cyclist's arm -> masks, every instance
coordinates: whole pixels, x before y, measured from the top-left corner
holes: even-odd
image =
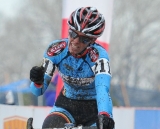
[[[99,114],[106,114],[110,116],[111,118],[112,116],[112,102],[109,91],[110,89],[111,73],[109,63],[109,59],[108,55],[106,51],[102,51],[105,53],[100,54],[100,55],[97,61],[96,61],[94,70],[95,74],[95,85],[97,97],[96,96],[97,101],[98,111]]]
[[[65,53],[64,55],[66,49],[67,43],[66,39],[61,39],[63,40],[56,40],[50,43],[50,44],[44,53],[44,57],[42,65],[45,69],[44,80],[43,85],[36,85],[36,84],[32,82],[30,86],[31,88],[32,93],[36,95],[37,96],[39,96],[43,94],[47,88],[51,80],[54,73],[55,68],[56,66],[62,59],[65,55]]]

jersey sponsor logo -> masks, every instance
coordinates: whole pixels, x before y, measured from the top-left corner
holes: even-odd
[[[87,86],[93,82],[94,81],[94,77],[86,78],[75,78],[68,76],[65,75],[59,72],[64,82],[70,85],[75,86]]]
[[[54,56],[59,54],[63,51],[66,46],[66,42],[64,41],[60,42],[59,42],[55,44],[53,44],[48,48],[47,53],[48,56]]]
[[[90,48],[89,49],[89,55],[91,59],[92,62],[94,62],[98,59],[99,55],[99,53],[97,49],[93,47],[92,47]]]
[[[101,58],[97,60],[95,64],[92,68],[92,70],[93,70],[95,74],[107,74],[111,76],[111,72],[109,62],[108,60],[104,58]]]

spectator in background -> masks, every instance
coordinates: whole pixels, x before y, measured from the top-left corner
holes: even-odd
[[[8,91],[6,94],[5,98],[6,98],[5,104],[10,105],[15,105],[15,103],[14,96],[12,91]]]

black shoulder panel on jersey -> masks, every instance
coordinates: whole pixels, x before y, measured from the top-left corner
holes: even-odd
[[[50,56],[55,56],[59,54],[66,48],[67,44],[65,41],[59,41],[61,42],[56,42],[50,45],[47,51],[47,55]]]

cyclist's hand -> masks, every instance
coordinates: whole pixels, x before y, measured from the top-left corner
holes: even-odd
[[[30,71],[30,80],[35,83],[38,84],[43,84],[44,78],[44,72],[45,72],[43,67],[41,66],[42,67],[36,66],[32,67],[32,69]]]
[[[98,119],[97,124],[98,129],[114,129],[114,123],[115,123],[113,119],[108,117],[107,115],[98,115]]]

